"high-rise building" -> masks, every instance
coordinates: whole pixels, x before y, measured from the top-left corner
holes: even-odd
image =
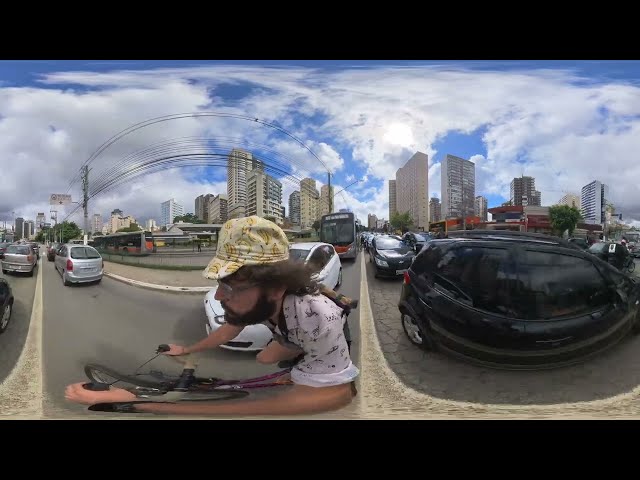
[[[319,209],[320,207],[319,216],[328,214],[333,212],[330,211],[330,199],[333,199],[334,195],[334,186],[329,187],[328,185],[323,185],[320,190],[320,198]],[[333,203],[331,203],[331,206],[333,206]]]
[[[435,197],[431,197],[429,204],[429,222],[436,222],[440,221],[442,217],[441,208],[441,204],[439,198]]]
[[[571,193],[567,193],[559,200],[558,205],[566,205],[580,209],[581,207],[581,201],[580,196]]]
[[[42,212],[37,214],[36,219],[36,230],[37,232],[41,230],[46,222],[46,218],[45,213]]]
[[[605,222],[606,214],[606,205],[608,198],[608,186],[596,180],[582,187],[581,196],[581,209],[585,224],[602,224]]]
[[[510,200],[512,206],[541,206],[541,193],[535,189],[535,178],[530,176],[523,176],[521,177],[517,177],[512,180],[510,188]]]
[[[25,218],[19,217],[15,219],[15,231],[14,240],[16,241],[21,239],[24,238],[24,219]]]
[[[389,182],[389,219],[393,219],[393,215],[397,213],[397,204],[396,183],[396,179],[390,179]]]
[[[377,229],[377,224],[378,220],[376,215],[374,214],[368,214],[368,228],[371,230]]]
[[[487,199],[483,196],[476,196],[475,201],[474,215],[480,218],[482,222],[487,222],[488,216],[488,204]]]
[[[34,235],[35,235],[35,224],[33,220],[28,220],[24,222],[24,238],[29,239]]]
[[[301,215],[300,192],[296,190],[291,193],[289,197],[289,218],[292,224],[296,225],[300,225],[301,219],[300,220]]]
[[[408,212],[415,229],[420,230],[428,231],[429,221],[428,168],[428,156],[421,152],[416,152],[406,163],[403,167],[399,168],[396,173],[396,183],[395,187],[396,195],[396,204],[397,212],[402,213]]]
[[[209,207],[210,201],[214,196],[213,194],[199,195],[195,200],[194,211],[194,215],[200,220],[206,222],[209,217]]]
[[[251,153],[241,149],[234,148],[230,153],[228,157],[227,178],[228,219],[245,217],[246,213],[247,193],[247,173],[252,170],[257,169],[264,170],[263,162],[253,157]]]
[[[161,208],[160,225],[165,227],[173,223],[176,216],[184,216],[184,207],[177,203],[173,198],[161,204]]]
[[[147,219],[145,223],[145,229],[146,231],[150,231],[152,232],[157,230],[158,228],[155,219]]]
[[[282,201],[282,183],[266,173],[261,169],[253,169],[247,173],[247,193],[246,216],[256,215],[262,217],[273,217],[279,225],[283,222],[281,205]]]
[[[316,180],[309,178],[305,178],[300,183],[300,221],[301,229],[310,229],[315,222],[315,221],[319,219],[319,193],[316,187]]]
[[[228,200],[226,194],[219,194],[210,199],[209,203],[208,212],[208,217],[206,222],[210,224],[221,224],[225,223],[228,219]]]
[[[98,232],[102,232],[103,222],[103,220],[101,214],[94,214],[91,221],[91,230],[90,234],[92,234]]]
[[[475,207],[475,163],[453,155],[447,154],[446,158],[442,160],[441,169],[441,185],[442,219],[453,218],[459,218],[473,216]]]

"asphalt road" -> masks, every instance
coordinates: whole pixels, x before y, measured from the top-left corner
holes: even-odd
[[[43,407],[45,417],[63,418],[71,414],[95,416],[100,414],[89,412],[82,406],[68,403],[64,398],[64,389],[67,384],[85,380],[83,366],[89,362],[105,364],[124,372],[133,372],[142,364],[153,357],[156,346],[162,343],[192,344],[204,337],[206,318],[203,307],[203,295],[170,294],[146,290],[124,284],[105,277],[100,284],[95,284],[64,287],[60,276],[51,263],[45,261],[43,267],[43,378],[45,399]],[[218,349],[205,353],[197,374],[239,378],[264,374],[274,371],[278,367],[261,365],[255,361],[255,354]],[[343,285],[341,293],[358,298],[360,286],[360,268],[352,261],[345,261],[343,268]],[[179,373],[180,365],[169,358],[159,357],[146,366]],[[351,314],[352,335],[356,343],[359,338],[358,310]],[[255,395],[274,395],[278,389],[262,389]]]
[[[0,269],[0,278],[4,278],[8,281],[12,288],[15,300],[11,320],[7,329],[4,333],[0,335],[0,383],[2,383],[12,370],[18,359],[23,349],[29,328],[34,297],[38,268],[41,268],[42,262],[42,256],[39,265],[36,269],[32,278],[23,273],[12,273],[2,274]]]
[[[571,403],[604,399],[625,393],[640,385],[640,357],[637,353],[640,346],[640,336],[630,336],[608,351],[581,364],[564,368],[542,371],[502,371],[473,365],[440,353],[425,353],[409,342],[402,328],[397,304],[400,294],[402,279],[375,279],[373,273],[373,267],[366,254],[367,278],[375,326],[382,350],[391,369],[406,386],[440,399],[485,404],[511,404],[518,405]],[[640,261],[636,260],[635,274],[640,276]]]

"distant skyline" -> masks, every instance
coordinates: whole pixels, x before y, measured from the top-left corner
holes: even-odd
[[[429,155],[429,197],[441,198],[440,163],[448,153],[476,163],[476,195],[487,197],[489,209],[509,200],[511,179],[522,175],[533,176],[544,206],[556,203],[567,193],[580,194],[582,187],[596,179],[608,185],[612,202],[625,221],[640,227],[640,199],[637,194],[640,165],[633,156],[640,148],[640,61],[394,62],[350,61],[306,62],[78,61],[0,61],[0,154],[4,160],[0,191],[0,223],[18,217],[34,220],[37,212],[49,212],[48,198],[51,193],[71,193],[74,201],[81,201],[81,184],[72,182],[82,164],[112,136],[136,124],[159,116],[212,111],[212,116],[178,118],[140,128],[112,143],[89,165],[91,187],[116,185],[91,199],[89,214],[99,213],[105,217],[117,207],[144,223],[149,218],[159,221],[161,203],[173,197],[190,213],[197,195],[226,193],[226,167],[223,156],[234,147],[247,148],[273,167],[270,173],[283,183],[283,205],[288,208],[289,193],[300,188],[295,182],[307,176],[316,179],[318,189],[326,183],[329,168],[336,193],[356,180],[361,180],[335,197],[335,211],[348,206],[363,221],[369,213],[388,219],[388,179],[418,151]],[[143,163],[161,159],[175,168],[141,170]],[[61,221],[71,208],[59,208],[58,217]],[[70,219],[83,226],[81,212]]]

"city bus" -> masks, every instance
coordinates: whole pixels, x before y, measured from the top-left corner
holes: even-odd
[[[150,254],[155,252],[155,243],[151,232],[147,231],[141,231],[139,232],[125,232],[93,237],[91,244],[99,252],[141,256]]]
[[[356,243],[357,233],[355,213],[351,212],[340,212],[323,215],[320,219],[320,241],[331,244],[334,248],[340,258],[351,258],[355,259],[357,256],[357,247]]]

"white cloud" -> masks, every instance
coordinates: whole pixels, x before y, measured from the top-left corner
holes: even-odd
[[[472,157],[477,167],[477,194],[498,194],[508,197],[510,180],[523,173],[535,176],[545,204],[555,202],[565,190],[579,193],[582,186],[596,178],[610,185],[612,200],[627,219],[640,219],[640,198],[636,195],[640,166],[634,155],[640,148],[640,89],[633,84],[585,81],[569,70],[485,71],[449,67],[361,68],[342,71],[295,67],[266,69],[258,66],[219,65],[188,68],[113,71],[109,72],[60,72],[42,76],[42,87],[0,87],[0,152],[4,171],[0,181],[0,220],[20,216],[34,219],[36,211],[49,210],[46,201],[50,193],[63,193],[82,162],[106,140],[126,127],[150,118],[184,112],[205,111],[235,113],[282,126],[312,148],[322,162],[280,131],[255,122],[218,116],[172,120],[141,129],[113,144],[92,166],[93,179],[127,155],[154,144],[187,137],[214,138],[219,152],[241,143],[270,148],[274,159],[294,169],[285,192],[301,177],[309,175],[324,183],[325,164],[337,174],[331,181],[337,186],[347,185],[360,175],[372,181],[360,182],[344,192],[348,202],[338,198],[365,219],[367,213],[388,217],[388,180],[418,149],[430,157],[429,196],[440,196],[439,163],[433,163],[436,142],[451,132],[469,133],[483,127],[486,150]],[[183,171],[175,170],[155,175],[142,193],[132,193],[132,184],[95,200],[96,208],[129,210],[138,217],[152,213],[161,200],[182,195],[189,206],[201,188],[190,186]],[[248,95],[228,101],[219,96],[220,88],[233,85],[251,85]],[[73,186],[74,200],[79,198],[79,184]],[[288,207],[288,194],[282,201]]]

